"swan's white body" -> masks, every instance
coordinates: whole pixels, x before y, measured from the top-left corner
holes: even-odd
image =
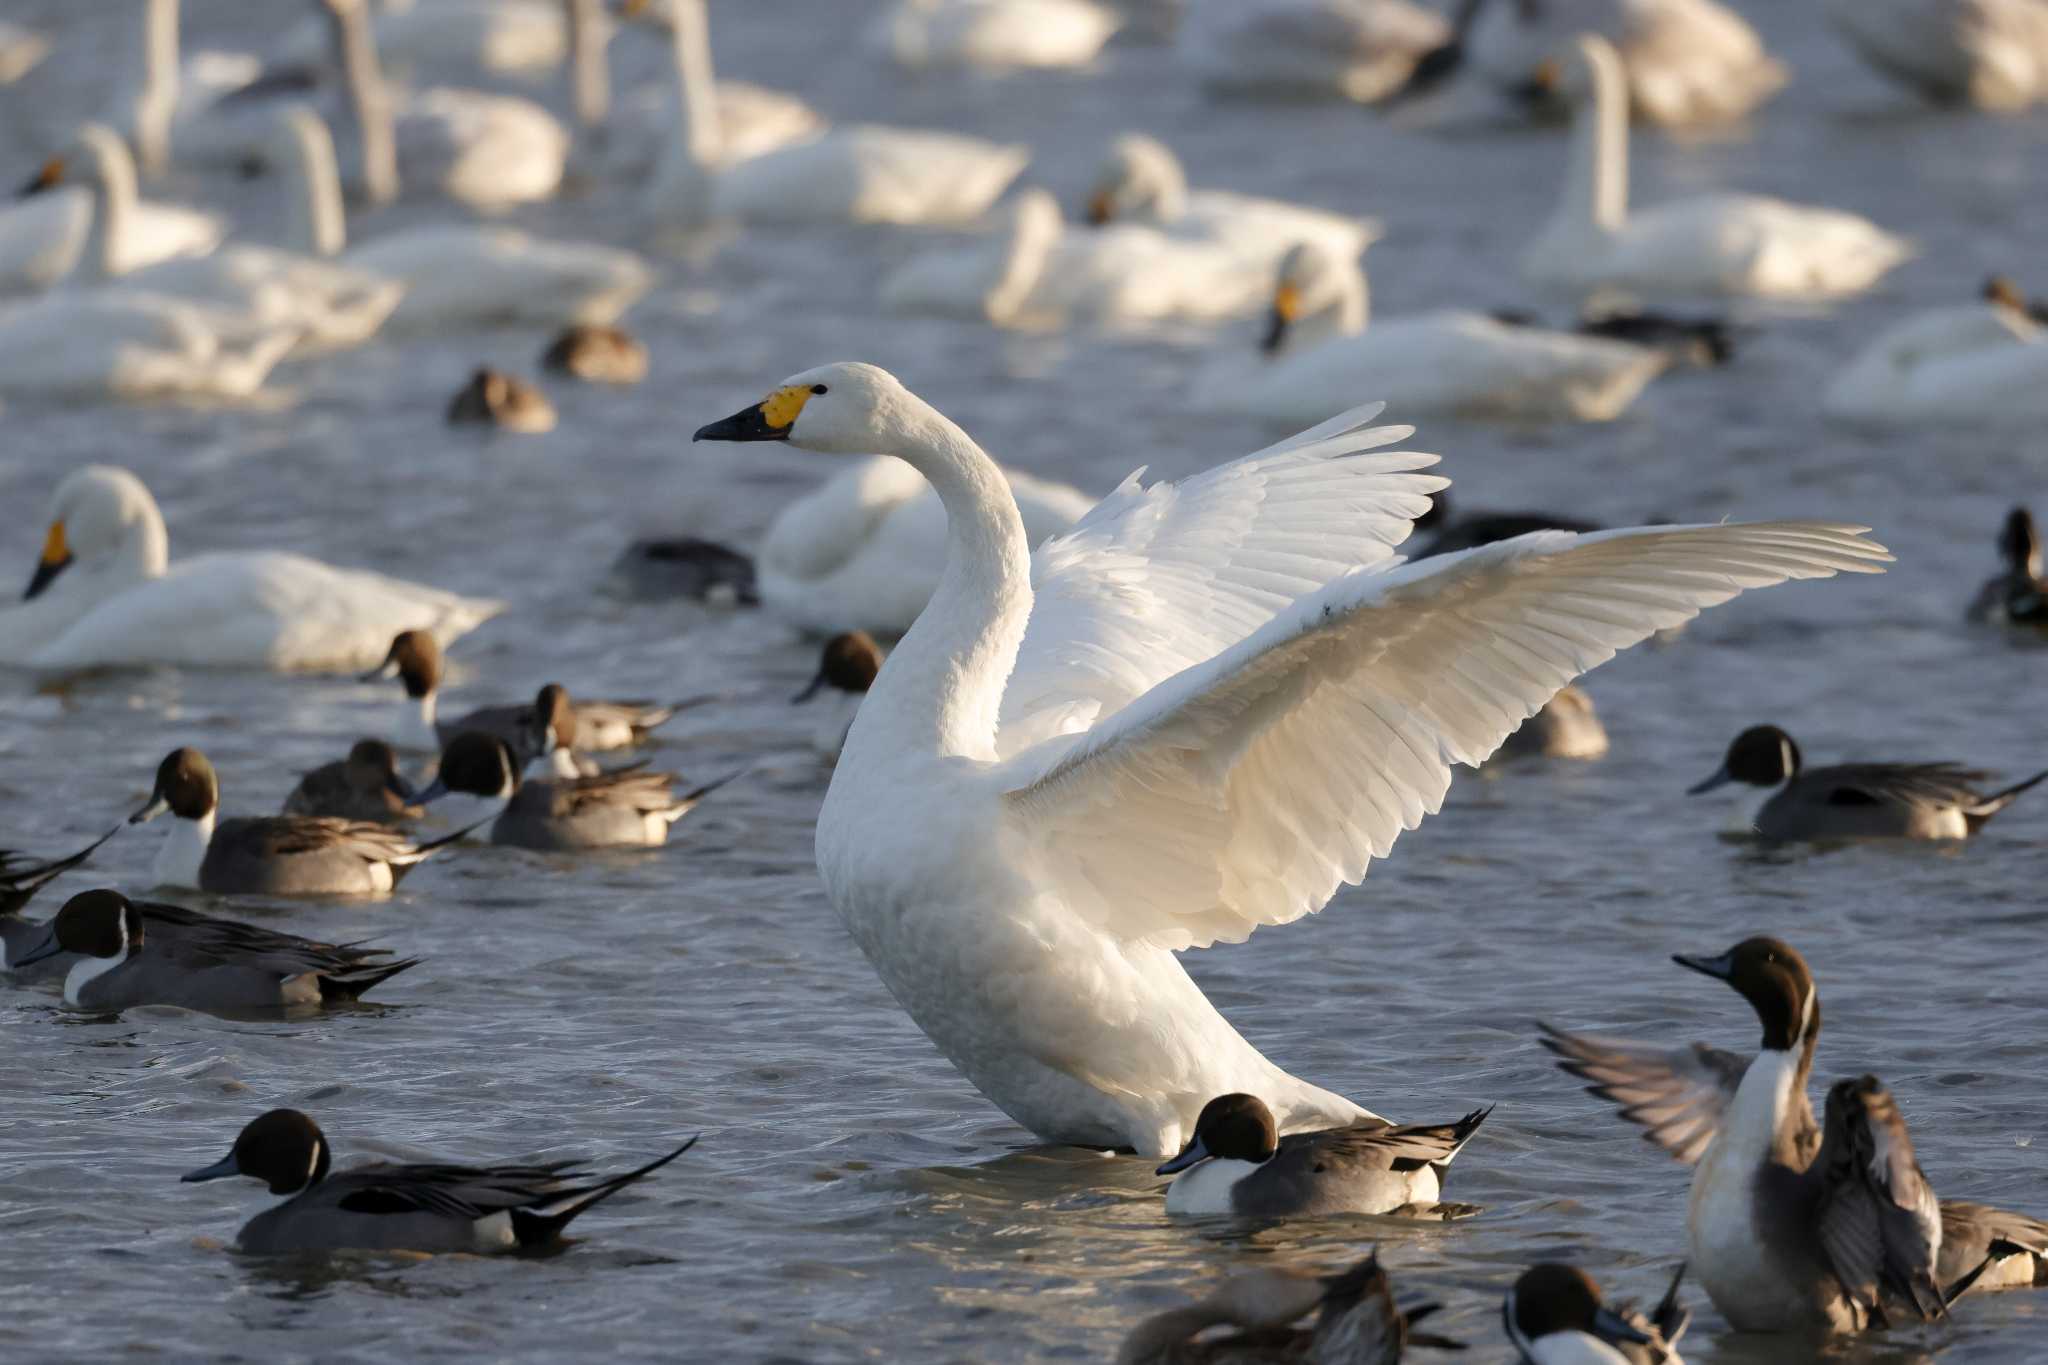
[[[1280,273],[1280,296],[1292,318],[1283,323],[1284,349],[1266,364],[1248,367],[1234,359],[1200,376],[1191,397],[1197,405],[1298,427],[1355,406],[1362,393],[1399,393],[1402,413],[1449,413],[1492,418],[1605,421],[1620,415],[1670,360],[1665,352],[1620,341],[1503,323],[1483,314],[1446,310],[1368,323],[1367,285],[1362,271],[1307,244],[1290,254]]]
[[[1122,24],[1118,15],[1093,0],[895,0],[870,28],[870,43],[885,57],[910,69],[961,68],[995,71],[1023,68],[1057,68],[1087,66]]]
[[[182,300],[123,289],[61,290],[36,300],[0,309],[0,391],[20,398],[83,401],[103,399],[237,399],[252,396],[298,339],[293,329],[250,329],[243,318],[217,313]]]
[[[934,592],[946,562],[946,512],[932,488],[917,471],[899,460],[878,456],[861,460],[786,507],[769,526],[756,557],[757,587],[765,609],[803,630],[827,634],[854,629],[895,636],[909,629]],[[1068,530],[1097,500],[1069,486],[1004,469],[1031,544]]]
[[[1450,28],[1438,14],[1404,0],[1191,0],[1175,37],[1175,58],[1212,92],[1292,99],[1329,95],[1368,103],[1384,98],[1404,83],[1420,57],[1450,39]]]
[[[1589,35],[1579,38],[1567,63],[1567,83],[1578,99],[1572,130],[1571,159],[1557,210],[1523,257],[1523,273],[1534,282],[1582,295],[1609,288],[1644,295],[1735,295],[1810,299],[1843,297],[1863,291],[1911,254],[1909,244],[1855,215],[1750,195],[1718,194],[1673,201],[1635,214],[1628,207],[1628,113],[1619,58],[1605,41]]]
[[[1831,383],[1822,395],[1823,412],[1837,419],[1888,423],[1925,422],[1972,425],[2035,423],[2048,416],[2048,339],[2040,326],[2015,310],[1988,303],[1933,310],[1907,319],[1880,333]]]
[[[370,29],[386,67],[400,79],[427,81],[485,76],[533,80],[544,79],[559,67],[567,53],[567,33],[561,0],[430,0],[404,9],[388,10],[374,15]],[[297,24],[275,51],[274,60],[290,65],[313,65],[325,59],[329,49],[328,24],[316,15]]]
[[[1877,70],[1935,101],[1969,103],[1988,109],[2011,112],[2048,98],[2048,0],[1822,0],[1820,8],[1839,33]]]
[[[0,664],[46,670],[159,665],[254,668],[282,671],[356,671],[381,661],[396,631],[419,627],[451,641],[499,612],[501,602],[468,598],[370,573],[335,568],[295,554],[270,552],[207,554],[171,565],[163,519],[149,491],[127,470],[89,465],[66,478],[52,498],[49,521],[59,525],[73,560],[37,597],[0,610]]]
[[[39,65],[50,49],[49,40],[39,33],[8,21],[0,20],[0,85],[12,84]]]
[[[0,294],[44,291],[74,271],[85,256],[95,223],[93,190],[80,186],[63,186],[0,208]],[[132,203],[125,227],[113,246],[122,270],[134,270],[179,257],[203,254],[214,249],[225,235],[225,224],[217,215],[139,200]]]
[[[433,87],[405,100],[397,111],[395,128],[400,176],[408,187],[439,193],[479,210],[496,211],[553,197],[562,180],[571,140],[561,125],[546,109],[528,99],[450,87]]]
[[[1002,195],[1030,159],[1029,148],[943,132],[872,125],[848,125],[725,167],[717,179],[714,201],[716,213],[743,221],[776,224],[855,223],[961,225],[975,221]]]
[[[1617,48],[1625,66],[1627,98],[1639,118],[1670,128],[1716,123],[1743,117],[1782,88],[1789,76],[1785,67],[1768,53],[1751,25],[1717,0],[1544,0],[1534,5],[1496,0],[1480,9],[1465,43],[1468,57],[1475,69],[1507,90],[1526,85],[1541,62],[1565,54],[1579,33],[1595,34]]]
[[[1024,1126],[1049,1141],[1176,1153],[1205,1101],[1229,1090],[1261,1095],[1287,1131],[1351,1122],[1364,1111],[1270,1063],[1208,1003],[1173,954],[1309,914],[1442,801],[1453,762],[1475,765],[1565,682],[1625,646],[1752,586],[1869,567],[1883,552],[1846,528],[1806,523],[1535,536],[1396,570],[1393,550],[1442,480],[1418,473],[1434,456],[1368,452],[1409,434],[1406,428],[1361,430],[1372,408],[1174,486],[1127,483],[1034,557],[999,468],[957,427],[874,367],[838,364],[793,377],[755,412],[699,433],[715,437],[773,426],[796,446],[829,452],[888,451],[929,479],[947,513],[945,570],[927,608],[886,662],[856,717],[817,823],[818,865],[836,910],[898,1001],[980,1090]]]
[[[1311,241],[1339,260],[1355,260],[1381,233],[1376,222],[1276,200],[1221,191],[1189,190],[1179,161],[1165,145],[1145,135],[1126,134],[1113,141],[1091,197],[1091,216],[1103,222],[1127,222],[1153,226],[1178,237],[1211,242],[1229,248],[1270,277],[1286,253],[1301,242]]]
[[[1269,293],[1269,274],[1238,252],[1214,242],[1178,237],[1142,224],[1115,224],[1102,228],[1070,228],[1063,222],[1057,202],[1047,191],[1034,188],[1021,191],[1006,208],[999,205],[992,228],[973,244],[948,250],[925,248],[884,281],[880,296],[895,311],[961,318],[1027,329],[1052,328],[1070,324],[1120,325],[1175,321],[1204,322],[1253,313]]]

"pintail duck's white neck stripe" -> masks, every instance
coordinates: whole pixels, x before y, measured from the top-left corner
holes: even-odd
[[[79,1004],[82,990],[92,981],[122,965],[131,955],[125,925],[121,927],[122,943],[120,951],[114,956],[105,958],[86,956],[74,964],[67,976],[65,984],[65,1000],[74,1005]]]
[[[172,818],[155,864],[155,881],[157,885],[198,889],[200,885],[200,872],[215,829],[218,812],[210,811],[197,819]]]

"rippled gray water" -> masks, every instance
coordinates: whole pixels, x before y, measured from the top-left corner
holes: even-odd
[[[943,1062],[888,998],[826,905],[811,864],[811,822],[826,782],[785,699],[809,672],[811,650],[763,619],[618,602],[598,587],[624,539],[657,527],[746,542],[820,468],[791,453],[689,446],[686,433],[814,362],[859,357],[887,364],[1009,462],[1103,491],[1139,463],[1180,476],[1263,444],[1268,434],[1182,408],[1205,338],[1019,338],[954,324],[876,318],[878,269],[920,248],[908,232],[745,233],[681,261],[630,319],[654,351],[654,377],[626,396],[557,388],[562,426],[549,437],[470,438],[441,425],[445,398],[479,361],[532,371],[543,336],[516,332],[375,347],[282,375],[275,410],[8,409],[0,424],[0,572],[28,575],[48,489],[83,460],[127,463],[157,492],[178,553],[277,544],[516,603],[458,650],[462,697],[520,697],[548,678],[597,695],[742,693],[670,725],[657,756],[694,776],[759,763],[657,853],[576,861],[477,848],[433,861],[388,905],[234,908],[329,940],[375,935],[428,961],[358,1010],[304,1023],[236,1024],[168,1009],[80,1019],[44,993],[0,986],[0,1356],[554,1360],[576,1353],[742,1360],[1105,1359],[1128,1324],[1226,1270],[1264,1262],[1327,1266],[1381,1243],[1402,1289],[1443,1297],[1447,1330],[1501,1356],[1495,1305],[1519,1265],[1568,1255],[1624,1294],[1654,1295],[1681,1249],[1686,1177],[1545,1062],[1532,1019],[1747,1047],[1755,1028],[1742,1002],[1665,960],[1770,930],[1807,951],[1827,1002],[1822,1072],[1877,1069],[1899,1093],[1940,1190],[2048,1213],[2048,1063],[2039,1044],[2048,799],[2028,799],[1968,847],[1766,856],[1716,839],[1721,813],[1681,796],[1745,723],[1783,722],[1812,756],[1958,758],[2020,772],[2048,762],[2037,696],[2046,655],[1961,623],[2004,508],[2038,493],[2040,434],[1846,433],[1818,421],[1811,395],[1865,334],[1902,311],[1964,298],[1991,268],[2038,272],[2044,118],[2000,121],[1919,110],[1864,73],[1822,30],[1811,4],[1744,4],[1798,78],[1748,129],[1708,142],[1637,138],[1637,194],[1752,188],[1860,210],[1919,239],[1924,253],[1876,295],[1828,314],[1770,316],[1731,370],[1666,378],[1616,425],[1526,432],[1430,421],[1415,443],[1441,453],[1467,507],[1540,504],[1606,520],[1810,514],[1869,520],[1901,561],[1887,577],[1777,589],[1716,612],[1672,646],[1634,651],[1591,680],[1615,744],[1603,763],[1459,780],[1447,808],[1321,915],[1191,960],[1216,1002],[1279,1062],[1403,1119],[1500,1106],[1449,1186],[1488,1214],[1449,1229],[1345,1220],[1248,1230],[1169,1226],[1144,1163],[1032,1146]],[[1199,181],[1381,215],[1392,231],[1369,255],[1378,308],[1519,304],[1513,253],[1549,207],[1565,148],[1554,130],[1429,138],[1348,108],[1208,106],[1177,80],[1161,48],[1119,44],[1098,72],[1001,81],[883,76],[851,42],[872,7],[819,0],[719,0],[713,26],[724,72],[798,90],[833,117],[941,124],[1033,142],[1037,178],[1074,203],[1107,133],[1136,126],[1168,135]],[[240,1261],[221,1245],[267,1195],[174,1177],[219,1155],[244,1120],[275,1104],[312,1110],[348,1157],[583,1155],[617,1168],[701,1129],[691,1155],[578,1225],[583,1241],[552,1260],[339,1263],[318,1275]],[[170,746],[198,742],[217,762],[229,813],[273,810],[298,773],[387,721],[392,694],[343,681],[153,673],[50,686],[0,676],[0,842],[58,853],[134,807]],[[2044,1305],[2025,1294],[1968,1302],[1953,1326],[1841,1346],[1841,1359],[2038,1360]],[[72,31],[42,121],[88,112],[123,5],[9,0],[7,12]],[[630,197],[602,189],[521,220],[562,235],[639,244]],[[250,44],[298,10],[249,0],[186,0],[188,43]],[[101,881],[144,882],[156,830],[124,835],[45,902]],[[1692,1360],[1778,1360],[1785,1345],[1728,1337],[1701,1296]],[[16,110],[0,123],[0,179],[28,170],[33,131]],[[225,191],[260,226],[265,186]]]

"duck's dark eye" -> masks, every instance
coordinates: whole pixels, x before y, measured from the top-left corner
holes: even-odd
[[[821,383],[813,385],[810,391],[815,395],[825,395],[829,391],[827,385]]]

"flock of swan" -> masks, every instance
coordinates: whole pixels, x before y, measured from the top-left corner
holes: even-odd
[[[12,404],[264,403],[279,385],[379,339],[532,330],[552,380],[630,391],[649,363],[625,322],[666,284],[668,252],[714,252],[722,234],[856,224],[915,234],[916,251],[872,283],[873,310],[1025,333],[1214,334],[1186,374],[1188,408],[1273,427],[1273,444],[1179,481],[1133,473],[1102,499],[998,463],[968,430],[878,365],[840,361],[773,376],[729,417],[685,423],[697,442],[773,443],[826,457],[827,478],[787,503],[748,553],[696,540],[628,552],[721,610],[757,607],[825,645],[812,691],[833,696],[816,741],[831,767],[814,840],[829,901],[897,1003],[974,1087],[1035,1138],[1159,1161],[1166,1215],[1275,1218],[1345,1213],[1455,1221],[1476,1211],[1443,1198],[1453,1157],[1486,1143],[1487,1108],[1398,1123],[1265,1057],[1196,986],[1179,956],[1312,915],[1443,804],[1454,773],[1508,751],[1592,758],[1607,747],[1576,677],[1744,591],[1881,570],[1892,556],[1858,524],[1814,519],[1597,530],[1538,513],[1513,526],[1447,525],[1446,480],[1382,413],[1539,423],[1612,421],[1670,370],[1728,359],[1727,306],[1823,308],[1876,290],[1916,249],[1886,227],[1836,209],[1726,192],[1630,205],[1630,123],[1688,129],[1757,115],[1791,74],[1716,0],[1461,0],[1445,14],[1404,0],[1202,0],[1118,9],[1096,0],[896,0],[876,6],[864,58],[906,73],[1096,71],[1157,24],[1192,85],[1212,96],[1563,112],[1554,212],[1528,234],[1520,272],[1574,317],[1448,309],[1373,317],[1365,258],[1398,223],[1207,187],[1159,136],[1114,133],[1074,217],[1028,175],[1033,149],[940,128],[834,123],[797,95],[716,78],[705,0],[316,0],[266,51],[181,53],[179,0],[128,0],[143,63],[94,120],[52,134],[21,201],[0,209],[0,390]],[[223,818],[220,777],[198,748],[171,750],[132,825],[166,818],[156,885],[229,897],[388,896],[416,866],[481,840],[564,854],[653,846],[725,784],[590,756],[640,747],[677,708],[543,690],[529,703],[440,716],[443,650],[519,606],[274,549],[175,556],[157,499],[115,452],[53,476],[28,594],[0,611],[0,664],[38,677],[137,667],[358,674],[405,688],[391,727],[301,783],[280,815]],[[1651,1315],[1610,1308],[1582,1271],[1545,1264],[1502,1286],[1507,1337],[1533,1363],[1675,1360],[1687,1273],[1738,1329],[1812,1334],[1944,1318],[1965,1293],[2048,1282],[2048,1223],[1934,1195],[1892,1096],[1874,1075],[1835,1084],[1818,1121],[1806,1096],[1820,1019],[1812,970],[1791,945],[1762,937],[1678,962],[1741,993],[1765,1030],[1753,1056],[1546,1031],[1544,1045],[1695,1173],[1682,1272]],[[104,888],[75,891],[46,922],[18,913],[42,887],[83,867],[104,839],[64,858],[0,855],[0,967],[83,1008],[322,1009],[431,963],[281,933]],[[374,1165],[339,1171],[313,1117],[275,1109],[188,1181],[247,1175],[287,1198],[243,1229],[245,1251],[503,1249],[551,1244],[572,1219],[690,1148],[601,1181],[563,1166]],[[2048,352],[2035,306],[2003,281],[1976,300],[1893,319],[1816,391],[1825,414],[1848,422],[2019,422],[2048,415]],[[1120,1360],[1366,1362],[1437,1344],[1373,1259],[1327,1281],[1258,1271],[1134,1330]],[[1739,736],[1715,777],[1774,793],[1750,826],[1768,839],[1966,838],[2040,778],[1989,794],[1952,764],[1805,767],[1789,734],[1762,726]],[[1820,7],[1859,55],[1925,97],[2007,112],[2048,97],[2048,0],[1831,0]],[[2016,512],[1983,615],[2033,627],[2048,586],[2031,520]],[[556,425],[539,388],[480,368],[447,413],[516,435]],[[218,212],[143,197],[177,174],[182,185],[252,175],[284,237],[256,243]],[[555,238],[520,225],[569,194],[602,194],[635,224],[632,248]],[[0,101],[67,40],[0,22]],[[615,45],[660,52],[663,80],[614,92]],[[1259,325],[1257,349],[1226,344],[1241,319]],[[450,830],[415,838],[428,806]]]

